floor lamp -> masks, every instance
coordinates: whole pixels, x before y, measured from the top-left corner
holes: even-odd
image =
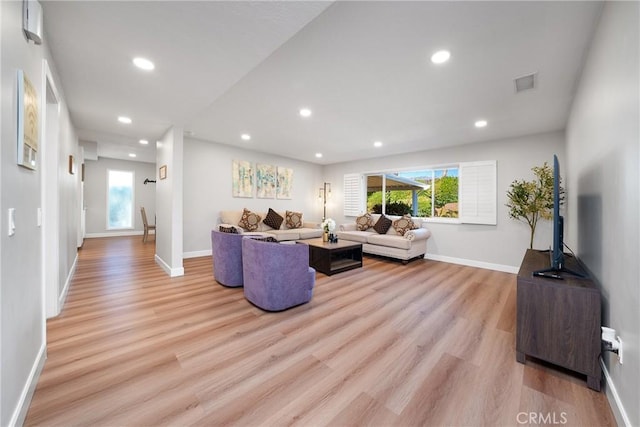
[[[323,215],[322,220],[323,222],[326,218],[326,214],[327,200],[331,195],[331,184],[326,182],[325,182],[321,188],[319,190],[319,199],[322,199],[323,203]]]

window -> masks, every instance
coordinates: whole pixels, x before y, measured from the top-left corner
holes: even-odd
[[[458,204],[459,194],[458,187],[459,171],[457,167],[444,168],[397,172],[392,174],[377,174],[367,175],[367,211],[371,213],[384,213],[388,215],[399,215],[410,214],[414,216],[425,217],[458,218]]]
[[[133,208],[134,192],[133,188],[134,178],[134,173],[129,171],[108,170],[107,209],[107,229],[129,229],[133,228]]]
[[[435,221],[495,225],[497,221],[497,161],[481,161],[444,166],[385,173],[351,174],[345,175],[344,195],[345,199],[345,216],[358,216],[365,210],[370,213],[383,213],[387,215],[401,215],[409,213],[413,216],[431,218]]]

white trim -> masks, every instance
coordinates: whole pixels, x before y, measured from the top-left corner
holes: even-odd
[[[463,265],[480,268],[515,274],[517,274],[519,270],[519,266],[513,266],[498,264],[466,259],[459,258],[427,253],[425,256],[425,259],[450,263],[455,264]]]
[[[76,250],[76,255],[73,262],[66,280],[62,291],[58,299],[58,309],[56,315],[57,315],[61,312],[64,305],[71,282],[76,270],[78,258],[78,254]]]
[[[632,426],[631,422],[624,408],[616,388],[604,362],[602,358],[599,359],[606,380],[607,386],[605,390],[606,395],[615,418],[618,425],[624,425],[628,427]]]
[[[119,231],[114,232],[92,233],[86,233],[85,238],[96,238],[111,237],[134,236],[141,236],[145,233],[142,231]],[[154,235],[155,233],[149,233]]]
[[[175,277],[184,276],[184,267],[176,268],[172,268],[163,260],[156,253],[155,258],[155,262],[160,265],[161,268],[171,277]]]
[[[211,256],[212,254],[212,250],[208,249],[210,250],[206,250],[187,252],[183,253],[183,259],[194,258],[198,257]]]
[[[46,360],[46,338],[43,336],[44,341],[39,350],[27,380],[19,398],[18,403],[8,424],[11,427],[23,425],[39,378]]]

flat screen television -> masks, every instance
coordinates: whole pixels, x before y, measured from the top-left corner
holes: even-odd
[[[548,277],[558,279],[563,279],[561,273],[566,273],[578,277],[586,277],[578,272],[570,270],[565,267],[564,259],[565,255],[563,252],[564,244],[563,239],[564,219],[560,212],[560,207],[562,203],[560,183],[560,169],[557,155],[554,155],[553,166],[553,176],[554,180],[553,191],[553,235],[552,244],[549,250],[550,260],[550,267],[545,269],[532,272],[534,275]]]
[[[561,271],[564,265],[563,240],[564,218],[560,214],[561,197],[560,196],[560,170],[557,155],[554,155],[553,175],[554,179],[553,193],[554,197],[553,212],[553,237],[552,246],[550,250],[551,262],[551,269]]]

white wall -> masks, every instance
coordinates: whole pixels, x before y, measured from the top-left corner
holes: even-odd
[[[159,168],[163,166],[167,166],[166,179],[157,178],[156,189],[156,261],[171,277],[184,275],[183,262],[183,170],[188,167],[183,164],[183,130],[179,127],[171,127],[156,145],[156,163]]]
[[[516,272],[529,245],[529,229],[527,225],[509,218],[506,206],[506,194],[512,181],[516,179],[533,179],[531,168],[553,160],[553,154],[558,154],[561,162],[564,157],[564,133],[558,132],[488,142],[464,145],[448,148],[331,165],[325,168],[325,178],[332,183],[333,198],[329,204],[327,216],[332,217],[339,223],[353,222],[354,218],[343,217],[342,189],[343,175],[350,173],[362,173],[407,168],[431,166],[461,162],[488,160],[497,160],[497,226],[483,225],[430,223],[429,227],[432,233],[427,245],[427,257],[459,262]],[[551,240],[549,221],[539,223],[534,244],[534,248],[548,248]]]
[[[1,107],[0,188],[0,249],[1,257],[0,322],[0,425],[20,424],[26,414],[32,391],[43,363],[46,339],[45,332],[44,296],[42,286],[41,228],[37,224],[37,210],[41,203],[41,170],[32,171],[16,166],[17,105],[16,81],[18,68],[24,70],[42,100],[43,74],[42,59],[47,59],[56,81],[55,67],[46,44],[39,46],[27,43],[22,31],[22,2],[0,2]],[[77,138],[69,117],[63,94],[59,93],[61,98],[59,151],[66,154],[59,164],[60,205],[69,206],[71,210],[77,205],[76,182],[73,178],[62,176],[69,154],[77,155]],[[77,212],[68,211],[68,217],[60,220],[60,243],[58,247],[61,252],[60,278],[68,277],[75,257]],[[14,208],[16,213],[16,235],[9,237],[7,233],[7,208]],[[48,142],[41,137],[40,144]]]
[[[266,212],[270,207],[277,211],[291,210],[302,211],[304,220],[320,222],[322,215],[322,206],[318,199],[318,190],[322,185],[322,166],[314,164],[240,148],[192,139],[186,139],[185,143],[184,156],[185,163],[184,176],[184,248],[186,256],[202,254],[211,251],[210,231],[219,221],[219,211],[224,210],[241,210],[246,207],[257,212]],[[293,180],[292,199],[288,200],[232,197],[232,185],[231,172],[233,160],[244,160],[253,162],[269,164],[293,169]]]
[[[569,226],[567,238],[600,284],[603,298],[603,325],[615,328],[624,342],[624,365],[618,364],[616,358],[607,352],[603,356],[613,387],[608,387],[607,394],[619,424],[640,425],[640,283],[639,259],[640,255],[639,205],[640,191],[640,134],[639,130],[640,110],[639,24],[640,8],[638,2],[606,2],[601,19],[589,53],[567,127],[568,195]]]
[[[86,231],[89,237],[103,236],[111,234],[116,235],[122,235],[120,231],[107,230],[107,169],[115,170],[132,171],[134,175],[134,228],[132,232],[140,234],[144,229],[140,212],[140,207],[145,207],[149,223],[154,223],[156,183],[143,184],[145,178],[155,180],[157,174],[155,164],[143,162],[114,159],[100,157],[97,161],[85,160],[84,202],[86,209]]]

